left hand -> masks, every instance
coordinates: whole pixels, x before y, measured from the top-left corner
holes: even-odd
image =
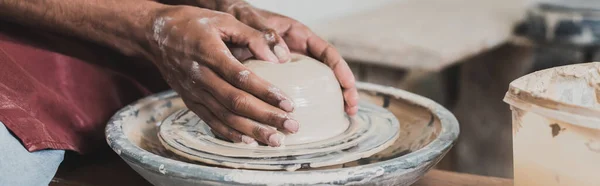
[[[342,88],[345,102],[345,111],[350,115],[355,115],[358,110],[358,94],[354,76],[345,60],[341,56],[334,47],[311,31],[307,26],[291,18],[254,7],[244,1],[238,0],[229,0],[226,5],[220,5],[219,10],[233,15],[240,21],[258,30],[263,31],[274,30],[281,38],[274,39],[282,39],[286,43],[276,45],[273,49],[276,55],[280,58],[285,58],[280,55],[289,55],[289,51],[314,57],[327,65],[332,69]],[[250,52],[246,49],[231,49],[235,56],[242,60],[251,57]]]

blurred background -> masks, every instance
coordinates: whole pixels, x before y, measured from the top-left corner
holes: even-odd
[[[600,60],[600,1],[596,0],[440,0],[372,0],[368,1],[354,0],[301,0],[289,1],[267,0],[249,0],[255,6],[289,16],[307,24],[313,30],[333,44],[350,64],[358,80],[401,88],[430,98],[442,104],[456,115],[461,125],[461,135],[455,147],[437,167],[441,169],[492,176],[512,178],[512,137],[510,108],[502,100],[510,82],[519,77],[534,71],[562,65]]]

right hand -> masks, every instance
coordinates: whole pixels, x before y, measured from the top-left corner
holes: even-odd
[[[271,146],[280,146],[283,136],[274,129],[260,124],[267,124],[283,131],[294,133],[298,131],[298,122],[291,118],[289,112],[293,111],[293,105],[290,99],[271,84],[254,74],[236,59],[229,50],[228,45],[247,48],[255,58],[273,62],[282,62],[289,58],[289,49],[279,35],[272,31],[261,32],[240,22],[231,15],[210,10],[187,6],[170,6],[158,11],[153,19],[148,32],[150,56],[166,81],[182,98],[187,107],[205,121],[216,134],[236,142],[253,143],[258,141]],[[275,55],[271,49],[276,45],[285,48],[285,54]]]

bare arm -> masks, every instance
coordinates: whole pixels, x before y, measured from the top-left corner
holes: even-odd
[[[214,10],[216,11],[227,12],[226,10],[231,8],[233,4],[245,4],[247,3],[243,0],[158,0],[161,2],[167,4],[174,4],[195,6],[208,9]]]
[[[286,58],[287,53],[292,52],[306,54],[314,57],[331,67],[344,90],[344,96],[346,103],[346,112],[352,115],[356,113],[358,109],[358,93],[355,84],[355,79],[347,63],[337,51],[334,47],[315,34],[307,27],[301,23],[288,17],[271,12],[259,9],[252,6],[244,0],[161,0],[161,2],[179,4],[183,4],[205,8],[227,13],[232,15],[240,21],[258,30],[265,31],[269,31],[274,30],[277,34],[277,42],[280,47],[273,47],[275,54],[281,58]]]
[[[253,143],[257,141],[274,146],[281,145],[282,137],[275,129],[258,124],[258,122],[270,125],[279,129],[294,132],[298,129],[298,124],[287,114],[294,109],[290,99],[277,92],[269,91],[273,85],[252,73],[234,57],[228,48],[228,44],[248,49],[256,58],[276,62],[282,61],[270,49],[273,37],[279,37],[276,33],[262,32],[242,23],[229,14],[191,6],[172,6],[149,1],[133,0],[0,0],[0,19],[42,30],[51,31],[92,41],[114,48],[129,56],[141,56],[153,62],[171,87],[180,94],[187,106],[207,122],[215,132],[237,142]],[[291,123],[297,124],[291,128],[283,123]],[[242,72],[246,78],[239,78]]]
[[[36,0],[0,0],[0,20],[11,22],[31,27],[34,29],[41,29],[96,42],[103,45],[111,47],[127,55],[132,56],[148,55],[143,52],[142,45],[133,41],[142,41],[145,36],[143,30],[147,30],[145,24],[149,22],[151,11],[161,4],[145,0],[47,0],[42,1]]]

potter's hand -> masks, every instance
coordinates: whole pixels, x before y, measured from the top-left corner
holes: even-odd
[[[353,115],[358,111],[358,93],[355,84],[355,79],[348,65],[336,50],[336,49],[321,38],[314,34],[309,28],[297,21],[287,17],[253,7],[243,0],[162,0],[176,4],[183,4],[211,9],[228,13],[235,16],[240,21],[258,30],[267,30],[274,29],[283,39],[285,44],[280,45],[283,47],[274,47],[275,51],[281,59],[290,59],[287,55],[289,50],[290,51],[314,57],[323,62],[332,68],[344,91],[345,109],[348,114]],[[237,58],[242,60],[252,56],[249,51],[239,48],[232,49]]]
[[[229,4],[227,6],[223,5],[221,10],[233,15],[242,22],[258,30],[267,30],[272,29],[276,30],[278,34],[282,36],[290,51],[307,55],[312,56],[328,65],[334,72],[338,80],[342,87],[345,101],[345,109],[348,114],[352,115],[356,114],[358,107],[358,93],[355,84],[355,79],[348,65],[334,47],[312,32],[308,27],[293,19],[267,11],[255,8],[243,1],[233,0],[228,0]]]
[[[292,101],[279,92],[275,92],[272,85],[251,72],[234,57],[227,45],[247,48],[256,58],[274,62],[280,61],[271,49],[275,45],[281,46],[282,42],[277,41],[278,35],[272,31],[259,31],[240,22],[231,15],[215,11],[188,6],[179,6],[166,8],[158,12],[152,22],[152,31],[149,35],[151,52],[153,60],[170,86],[180,94],[187,107],[207,122],[214,132],[235,142],[256,143],[255,139],[263,143],[273,146],[279,146],[283,136],[274,129],[258,124],[257,122],[267,124],[285,131],[296,132],[298,128],[298,123],[289,117],[288,112],[293,111]]]

